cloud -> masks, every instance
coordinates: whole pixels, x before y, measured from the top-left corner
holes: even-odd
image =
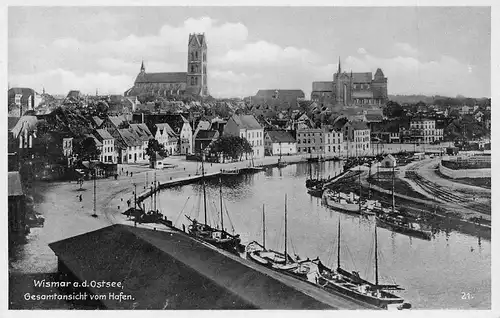
[[[357,51],[358,53],[363,55],[368,53],[367,52],[364,48],[359,48]]]
[[[406,43],[399,42],[394,44],[394,50],[396,55],[411,56],[416,56],[420,53],[419,52],[416,48],[413,48],[410,44]]]
[[[309,50],[295,47],[284,47],[265,41],[259,41],[245,44],[242,48],[229,50],[229,51],[214,62],[217,64],[227,64],[231,65],[235,64],[242,65],[281,64],[293,64],[300,63],[304,65],[316,63],[320,60],[316,54]]]
[[[112,58],[102,58],[97,61],[100,67],[106,70],[111,71],[117,72],[125,74],[137,74],[140,70],[140,66],[141,64],[133,62],[128,62],[120,59]],[[185,66],[183,65],[172,63],[168,63],[160,61],[148,61],[144,63],[147,72],[181,72],[185,71]]]
[[[48,93],[66,93],[71,90],[80,90],[81,92],[91,94],[97,89],[104,94],[123,94],[125,88],[130,87],[133,80],[130,76],[124,75],[112,75],[105,72],[87,73],[79,74],[63,69],[56,69],[48,71],[26,75],[14,75],[9,78],[11,86],[24,86],[33,88],[39,92],[43,86]]]

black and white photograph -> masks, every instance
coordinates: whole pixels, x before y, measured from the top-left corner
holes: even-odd
[[[222,6],[152,5],[137,3],[114,5],[8,6],[5,10],[5,88],[8,114],[7,149],[8,234],[8,253],[7,310],[68,310],[74,311],[103,310],[211,310],[230,309],[412,311],[433,310],[492,311],[492,106],[492,5],[421,6],[417,2],[403,6],[355,6],[327,4]]]

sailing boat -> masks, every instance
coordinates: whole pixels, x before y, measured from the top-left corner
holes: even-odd
[[[284,253],[283,253],[268,249],[265,246],[265,210],[263,204],[263,241],[262,245],[255,241],[248,244],[246,248],[246,255],[247,259],[251,260],[261,265],[272,268],[276,270],[287,271],[294,268],[298,266],[298,263],[291,258],[288,254],[287,247],[287,215],[286,200],[287,198],[285,194],[285,244]]]
[[[320,180],[319,173],[319,168],[318,166],[317,175],[317,182],[314,184],[306,188],[308,189],[307,192],[312,196],[321,198],[323,194],[324,190],[324,184],[325,184],[327,180],[321,179]]]
[[[376,213],[369,208],[371,203],[366,202],[361,199],[361,171],[359,166],[358,170],[358,174],[359,196],[352,192],[348,194],[339,191],[335,191],[329,190],[324,192],[323,198],[326,206],[335,210],[356,214],[363,215],[372,215]]]
[[[400,212],[395,209],[394,181],[394,167],[393,165],[392,176],[392,207],[391,212],[387,213],[379,213],[376,218],[377,224],[383,227],[387,227],[395,232],[426,240],[431,240],[432,232],[428,230],[423,229],[419,223],[413,221],[406,215]]]
[[[202,159],[202,181],[204,205],[204,223],[199,223],[196,219],[192,219],[186,215],[186,218],[192,223],[188,227],[188,233],[192,236],[232,253],[237,254],[242,248],[240,236],[228,233],[224,228],[224,222],[223,213],[224,215],[222,196],[222,185],[221,178],[219,178],[220,194],[221,220],[221,229],[214,228],[207,224],[207,210],[206,193],[204,173],[203,158]]]
[[[286,167],[287,165],[287,163],[283,161],[282,160],[282,150],[281,143],[279,144],[280,146],[280,156],[278,160],[277,167],[278,165],[278,168]]]
[[[341,268],[340,253],[341,249],[340,240],[340,218],[339,216],[337,247],[337,269],[335,270],[327,267],[317,258],[313,260],[301,263],[302,270],[295,270],[296,275],[301,276],[301,278],[315,284],[324,289],[330,292],[339,292],[344,295],[376,306],[382,308],[387,308],[389,304],[400,304],[404,302],[404,299],[389,292],[386,290],[404,290],[397,285],[383,285],[379,284],[378,276],[377,233],[375,225],[375,284],[361,278],[358,272],[349,272]]]

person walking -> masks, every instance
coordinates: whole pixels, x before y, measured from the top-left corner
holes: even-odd
[[[130,174],[131,178],[133,175],[133,173],[131,171]]]
[[[80,194],[79,197],[79,201],[82,202],[82,194]]]
[[[128,171],[126,171],[126,175],[128,176]]]

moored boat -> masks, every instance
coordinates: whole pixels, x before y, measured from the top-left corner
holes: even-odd
[[[221,169],[220,173],[223,175],[238,175],[240,174],[240,170],[235,168],[236,169]]]
[[[404,216],[400,214],[396,213],[380,213],[377,217],[377,224],[380,226],[389,228],[395,232],[418,238],[427,240],[431,240],[432,232],[428,230],[423,229],[419,223],[415,222]]]

